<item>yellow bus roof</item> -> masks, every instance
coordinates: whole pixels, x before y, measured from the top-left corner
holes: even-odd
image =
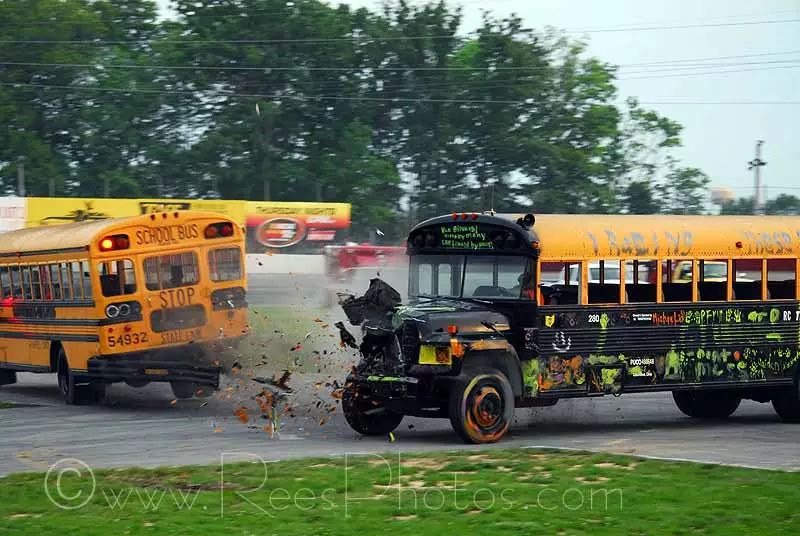
[[[151,214],[137,216],[87,221],[72,223],[42,226],[0,233],[0,256],[8,256],[12,254],[31,252],[51,252],[85,249],[102,237],[117,230],[131,226],[147,225],[152,223]],[[207,219],[218,219],[226,221],[233,221],[227,216],[212,212],[182,211],[178,214],[184,217],[177,222],[184,223],[190,220]],[[164,220],[160,213],[155,213],[158,217],[157,222],[163,221],[175,224],[176,220],[169,212],[169,218]]]
[[[604,257],[672,258],[783,257],[797,257],[800,252],[800,217],[790,216],[687,216],[665,215],[591,215],[537,214],[533,230],[540,242],[542,260],[565,260]],[[520,214],[506,216],[516,219]]]

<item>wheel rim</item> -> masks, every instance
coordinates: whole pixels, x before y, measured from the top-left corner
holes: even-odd
[[[462,410],[464,417],[465,430],[470,437],[481,443],[495,441],[502,437],[507,429],[510,422],[506,415],[507,409],[502,392],[502,388],[498,385],[493,376],[478,376],[472,380],[465,392],[462,404]]]
[[[475,424],[480,428],[485,430],[494,427],[502,417],[502,410],[503,404],[502,399],[498,391],[492,386],[482,386],[476,390],[470,407],[471,416]]]

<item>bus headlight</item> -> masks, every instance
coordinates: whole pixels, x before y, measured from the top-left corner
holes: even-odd
[[[105,313],[108,318],[115,318],[119,315],[120,311],[120,309],[117,305],[111,304],[105,308]]]
[[[119,316],[126,317],[131,313],[131,308],[129,304],[126,303],[122,303],[118,308],[119,312]]]

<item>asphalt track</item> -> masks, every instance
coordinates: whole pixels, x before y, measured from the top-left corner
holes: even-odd
[[[306,374],[293,378],[291,400],[299,408],[294,418],[284,417],[279,436],[270,437],[258,421],[245,425],[232,415],[238,405],[252,396],[244,393],[240,396],[175,401],[167,385],[153,384],[137,390],[117,383],[109,389],[108,399],[103,405],[67,406],[60,401],[53,376],[21,374],[19,384],[0,388],[0,401],[13,402],[21,406],[0,410],[0,474],[44,469],[64,458],[77,458],[93,468],[218,463],[235,455],[253,459],[274,460],[295,457],[480,448],[462,444],[451,431],[448,421],[406,418],[397,429],[393,443],[388,437],[364,438],[350,431],[339,412],[327,413],[324,403],[317,409],[319,375]],[[497,445],[504,447],[550,447],[580,449],[776,469],[800,471],[800,425],[781,424],[769,405],[746,401],[728,421],[705,423],[686,418],[676,409],[668,393],[566,400],[553,407],[518,410],[510,436]]]
[[[344,376],[347,362],[336,363],[325,373],[294,374],[289,382],[292,389],[285,402],[295,408],[283,417],[277,435],[271,436],[263,430],[264,423],[256,413],[245,425],[233,415],[242,405],[254,410],[253,397],[262,387],[248,378],[251,371],[244,371],[237,377],[227,378],[219,395],[208,399],[175,400],[167,384],[151,384],[138,390],[118,383],[109,388],[107,399],[100,405],[66,406],[59,398],[54,375],[19,374],[18,384],[0,387],[0,402],[12,402],[18,406],[0,410],[0,475],[21,471],[44,470],[63,458],[77,458],[92,467],[114,467],[217,463],[237,453],[242,458],[274,460],[294,457],[482,448],[461,444],[446,420],[404,419],[394,437],[364,438],[348,429],[325,382]],[[580,449],[776,469],[800,471],[800,426],[781,423],[770,405],[746,401],[728,421],[700,422],[686,417],[677,410],[668,392],[602,398],[563,400],[553,407],[518,410],[510,435],[497,445],[503,447],[548,447]],[[312,301],[325,290],[318,276],[271,276],[251,280],[249,298],[252,305],[315,305]],[[254,369],[253,374],[271,376],[275,371]]]

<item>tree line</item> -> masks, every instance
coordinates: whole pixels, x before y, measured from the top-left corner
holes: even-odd
[[[617,67],[586,54],[585,45],[558,32],[526,29],[518,18],[486,15],[477,31],[462,33],[460,9],[442,1],[423,4],[393,1],[374,11],[312,0],[173,0],[176,20],[160,20],[153,0],[17,0],[0,2],[0,150],[0,190],[14,191],[18,165],[24,164],[28,195],[139,197],[191,197],[351,202],[355,230],[365,236],[376,228],[397,236],[408,223],[443,212],[480,210],[554,212],[698,213],[704,210],[709,178],[701,170],[681,163],[673,153],[680,144],[681,124],[641,106],[633,97],[621,104],[615,83]]]

